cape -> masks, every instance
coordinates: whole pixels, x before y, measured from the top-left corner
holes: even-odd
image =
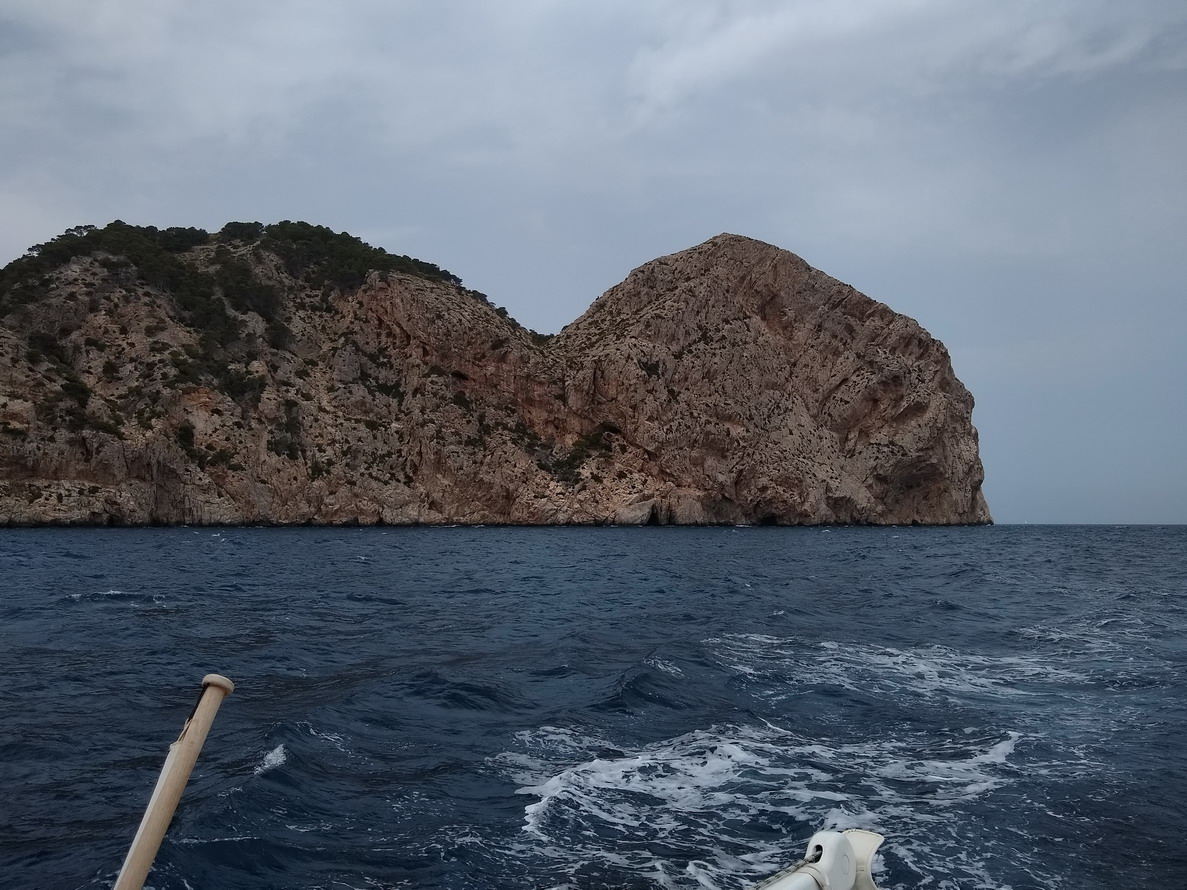
[[[385,252],[348,235],[304,223],[230,223],[215,235],[199,229],[139,227],[116,222],[102,228],[78,226],[0,270],[0,524],[968,524],[989,523],[970,392],[955,378],[946,348],[916,323],[774,246],[728,233],[641,266],[554,337],[529,330],[437,265]]]

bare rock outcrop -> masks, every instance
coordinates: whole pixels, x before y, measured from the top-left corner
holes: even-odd
[[[970,394],[954,376],[945,348],[913,322],[771,245],[728,234],[641,266],[555,338],[530,333],[446,271],[306,224],[231,224],[214,237],[196,229],[141,229],[116,223],[103,229],[74,229],[0,272],[0,524],[439,523],[804,524],[817,523],[988,523]]]

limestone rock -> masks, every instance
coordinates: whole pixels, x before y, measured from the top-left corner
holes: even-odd
[[[954,376],[946,349],[913,322],[771,245],[728,234],[638,268],[553,339],[532,334],[435,265],[388,255],[327,229],[288,224],[232,224],[216,237],[197,230],[143,230],[116,224],[101,230],[73,230],[0,274],[0,524],[451,523],[707,524],[712,523],[989,523],[970,395]]]

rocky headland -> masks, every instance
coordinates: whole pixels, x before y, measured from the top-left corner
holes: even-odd
[[[218,233],[115,224],[73,229],[0,270],[0,524],[398,524],[431,523],[596,524],[956,524],[989,522],[970,394],[954,375],[946,349],[918,324],[808,265],[789,251],[727,234],[638,268],[555,337],[531,333],[445,270],[306,223],[231,223]]]

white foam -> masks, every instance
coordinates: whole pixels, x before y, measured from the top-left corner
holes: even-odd
[[[805,686],[827,684],[866,694],[919,696],[929,698],[991,693],[998,696],[1027,697],[1038,693],[1023,687],[1030,683],[1072,683],[1085,681],[1083,674],[1056,665],[1040,655],[1014,656],[992,656],[958,651],[938,645],[909,649],[848,644],[828,640],[815,643],[756,634],[740,634],[706,640],[718,661],[729,670],[757,684],[770,680],[770,690],[755,689],[755,694],[777,701],[799,694]]]
[[[128,596],[127,592],[117,589],[109,589],[105,591],[89,593],[77,592],[68,595],[68,598],[76,602],[84,600],[82,599],[92,600],[102,598],[119,598]]]
[[[301,722],[296,725],[311,737],[323,742],[327,742],[339,751],[345,754],[350,754],[352,753],[348,747],[345,739],[341,734],[337,733],[320,730],[308,722]]]
[[[914,699],[970,702],[1016,699],[1019,723],[994,730],[959,723],[952,729],[898,731],[832,742],[770,723],[754,726],[719,725],[648,745],[631,747],[573,729],[550,727],[518,733],[512,749],[492,759],[497,769],[510,776],[532,800],[524,806],[523,855],[553,859],[570,878],[585,878],[592,864],[624,869],[656,886],[678,889],[739,887],[798,857],[807,836],[822,828],[869,828],[886,834],[897,867],[916,871],[918,879],[885,890],[1009,888],[997,875],[1024,872],[1044,887],[1063,887],[1036,838],[1030,847],[1018,846],[1009,864],[998,861],[993,845],[971,847],[964,807],[992,808],[1001,789],[1041,778],[1099,773],[1088,748],[1062,743],[1056,760],[1038,761],[1035,753],[1054,744],[1027,698],[1060,695],[1062,717],[1098,721],[1102,715],[1076,702],[1077,687],[1091,679],[1077,659],[1052,657],[1047,647],[999,656],[933,645],[901,648],[853,645],[839,640],[806,640],[748,633],[704,641],[715,659],[746,685],[748,693],[794,715],[795,698],[808,687],[831,686],[895,700],[908,709]],[[1059,642],[1091,650],[1094,635],[1130,630],[1128,621],[1106,623],[1096,614]],[[653,850],[697,850],[694,859],[668,859]],[[1031,628],[1035,640],[1057,628]]]
[[[287,759],[287,752],[284,744],[280,744],[266,754],[261,764],[256,767],[254,772],[257,776],[283,765]]]
[[[980,763],[1005,763],[1009,756],[1014,753],[1018,741],[1022,736],[1016,732],[1010,732],[1008,738],[991,747],[989,751],[984,754],[974,758],[973,762]]]
[[[684,673],[679,667],[663,660],[655,656],[651,656],[644,660],[644,663],[661,671],[676,677],[683,677]]]
[[[1013,780],[1004,772],[996,774],[989,767],[1006,764],[1021,737],[1018,732],[1011,732],[1006,739],[993,745],[985,752],[958,759],[932,759],[891,761],[873,770],[872,774],[881,778],[910,781],[923,788],[934,786],[927,795],[935,804],[948,805],[957,800],[967,800],[998,788]]]
[[[236,835],[234,836],[203,838],[195,838],[191,837],[183,838],[179,838],[176,842],[180,844],[189,845],[201,845],[213,843],[244,842],[256,841],[260,838],[255,835]]]
[[[145,601],[146,595],[151,601],[151,607],[163,609],[169,609],[166,595],[160,592],[149,594],[133,593],[113,588],[105,591],[78,592],[67,594],[67,598],[74,602],[102,602],[125,603],[132,609],[140,609],[150,607],[149,603]]]
[[[1054,646],[1065,655],[1085,655],[1116,654],[1120,652],[1141,651],[1147,646],[1151,627],[1150,616],[1137,612],[1118,613],[1103,609],[1093,609],[1079,615],[1062,617],[1057,624],[1044,623],[1016,630],[1020,636]]]
[[[735,887],[770,873],[798,856],[808,835],[822,828],[869,828],[894,838],[898,853],[916,862],[932,887],[1002,887],[989,881],[993,863],[988,850],[951,867],[952,883],[935,883],[934,875],[948,868],[947,859],[967,841],[949,809],[996,791],[1021,777],[1012,760],[1024,737],[1015,731],[993,740],[959,733],[947,739],[884,738],[830,745],[771,724],[756,726],[717,726],[610,756],[603,754],[605,740],[551,727],[517,735],[517,749],[494,758],[495,765],[516,778],[538,775],[517,790],[534,799],[524,807],[523,855],[553,859],[570,877],[595,864],[627,870],[663,888]],[[652,849],[702,851],[677,867]],[[800,825],[777,840],[761,841],[772,825]],[[752,825],[765,826],[760,834],[746,828]]]

